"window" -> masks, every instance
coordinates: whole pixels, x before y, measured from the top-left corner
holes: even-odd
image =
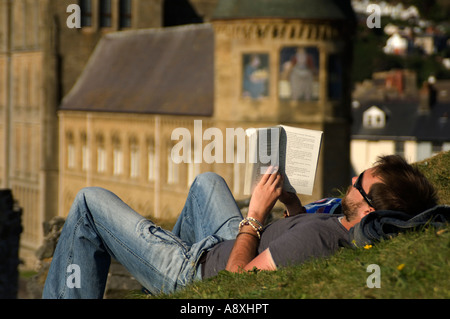
[[[106,162],[107,158],[106,156],[106,152],[104,144],[104,139],[102,135],[98,135],[96,141],[97,139],[97,171],[98,173],[102,173],[106,172],[107,167]]]
[[[14,147],[14,151],[16,155],[16,160],[12,162],[12,164],[14,168],[16,174],[19,174],[22,167],[22,162],[23,154],[25,153],[21,146],[23,145],[22,140],[22,131],[21,127],[17,126],[14,129],[15,140]]]
[[[67,149],[67,168],[72,169],[74,169],[76,165],[75,146],[75,141],[72,132],[68,132],[66,133]]]
[[[136,139],[132,138],[130,141],[130,177],[133,178],[137,178],[139,175],[140,166],[139,159],[139,147]]]
[[[120,16],[119,20],[120,28],[130,28],[132,25],[132,6],[131,1],[133,0],[120,0],[120,9],[119,7]]]
[[[82,171],[88,171],[89,167],[89,152],[88,148],[86,144],[83,144],[82,147],[81,151],[82,161]]]
[[[190,162],[188,164],[188,174],[187,185],[189,188],[197,176],[200,172],[200,164],[198,163],[194,163],[193,158],[192,158]]]
[[[113,153],[113,161],[114,165],[113,170],[113,174],[116,176],[121,175],[123,172],[123,153],[121,149],[117,147],[118,148],[114,148]]]
[[[433,141],[432,144],[432,156],[436,155],[437,154],[443,150],[443,142],[441,141]]]
[[[104,147],[102,146],[104,145],[99,145],[97,149],[97,170],[99,173],[103,173],[106,172],[106,152]]]
[[[92,26],[92,0],[80,0],[81,18],[81,26],[84,27],[88,27]]]
[[[195,148],[194,148],[193,152],[189,151],[187,157],[188,161],[188,165],[187,186],[190,187],[193,182],[198,174],[199,174],[201,169],[199,163],[195,163],[195,158],[198,153],[201,157],[202,151],[202,146],[196,143],[195,143],[192,138],[190,145],[194,145]]]
[[[68,146],[67,150],[68,152],[68,168],[70,169],[74,169],[75,167],[75,145],[72,143],[71,142]]]
[[[170,184],[177,184],[179,181],[179,164],[177,164],[172,160],[171,151],[171,146],[168,150],[167,161],[167,183]]]
[[[156,165],[155,160],[155,152],[154,145],[150,143],[148,145],[148,180],[151,181],[155,180],[155,169]]]
[[[372,106],[364,112],[363,117],[363,126],[367,128],[384,128],[386,124],[386,116],[385,112],[376,106]]]
[[[81,161],[82,161],[81,165],[82,171],[88,171],[89,167],[89,150],[87,144],[87,138],[86,133],[83,132],[81,135],[81,144],[82,142],[81,151]]]
[[[395,154],[398,155],[399,155],[404,158],[405,152],[405,142],[403,141],[395,141]]]
[[[107,28],[111,27],[112,23],[112,11],[111,0],[100,0],[100,27]]]
[[[123,172],[123,153],[121,145],[120,138],[117,136],[113,136],[112,140],[113,148],[113,174],[116,176],[121,175]]]

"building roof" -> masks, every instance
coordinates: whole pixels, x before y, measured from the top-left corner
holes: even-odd
[[[105,35],[98,44],[87,65],[73,88],[63,100],[60,109],[65,110],[75,110],[138,113],[212,116],[214,104],[214,34],[211,24],[196,24],[187,26],[158,29],[137,30],[113,33]]]
[[[269,18],[298,19],[342,20],[355,20],[355,15],[350,0],[258,0],[219,0],[212,18],[216,20],[223,19]]]
[[[427,113],[419,116],[417,121],[417,125],[414,134],[418,140],[423,140],[441,142],[446,141],[450,141],[450,104],[439,103],[434,105],[431,110]]]
[[[450,112],[450,103],[439,103],[433,106],[428,113],[421,114],[418,112],[419,106],[419,102],[414,100],[396,100],[398,101],[378,102],[365,102],[359,107],[353,109],[352,139],[358,139],[377,140],[381,139],[394,140],[405,140],[434,141],[439,142],[450,141],[450,122],[449,118]],[[386,116],[386,121],[384,126],[380,127],[369,127],[363,124],[363,113],[369,110],[375,105],[384,112]]]
[[[372,102],[368,101],[363,103],[360,107],[352,109],[353,117],[352,132],[353,138],[370,140],[383,138],[394,139],[403,139],[413,137],[417,118],[418,115],[417,110],[418,107],[417,102],[411,101],[379,102]],[[381,127],[372,127],[364,125],[363,120],[364,111],[365,112],[375,106],[384,112],[386,117],[385,125]]]

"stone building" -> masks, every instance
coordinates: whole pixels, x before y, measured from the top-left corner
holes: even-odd
[[[0,188],[12,189],[14,196],[23,208],[22,222],[24,227],[21,239],[21,247],[24,260],[28,261],[28,257],[42,242],[42,222],[58,214],[59,175],[58,126],[57,111],[63,96],[67,94],[82,71],[88,59],[100,38],[108,33],[123,30],[162,27],[167,24],[198,22],[203,19],[207,19],[215,0],[193,0],[196,10],[186,1],[177,1],[177,6],[173,1],[151,0],[0,0]],[[69,16],[67,9],[69,4],[79,4],[82,10],[82,29],[69,29],[66,22]],[[179,16],[179,9],[189,13],[179,19],[172,18]]]
[[[348,13],[333,2],[325,1],[317,6],[329,6],[321,12],[314,6],[302,6],[302,1],[278,1],[276,8],[260,6],[255,2],[239,1],[220,1],[210,23],[163,29],[125,32],[105,36],[98,46],[82,76],[63,102],[60,109],[61,169],[60,213],[66,213],[77,191],[83,186],[96,185],[105,187],[115,192],[140,213],[161,218],[174,218],[181,211],[190,183],[197,174],[206,171],[216,171],[226,178],[236,197],[242,197],[243,167],[238,163],[225,163],[225,157],[213,163],[191,163],[173,164],[170,153],[176,142],[172,140],[172,132],[178,128],[186,128],[195,135],[194,120],[202,120],[200,139],[204,139],[204,131],[212,127],[219,128],[222,133],[222,144],[226,145],[226,128],[244,128],[283,123],[325,131],[324,146],[318,169],[314,198],[330,193],[333,187],[346,184],[348,180],[349,104],[347,70],[350,64],[348,36],[351,30]],[[258,79],[252,82],[248,73],[253,72]],[[203,141],[203,149],[210,141]]]
[[[175,217],[182,207],[189,185],[197,174],[206,171],[216,171],[225,177],[237,197],[242,197],[243,166],[236,163],[172,163],[170,153],[176,141],[171,138],[175,128],[186,128],[192,135],[194,151],[202,151],[212,143],[204,134],[208,128],[219,128],[225,146],[227,128],[242,128],[272,125],[280,123],[325,131],[313,196],[303,199],[307,201],[327,195],[336,187],[347,185],[349,177],[350,91],[351,41],[355,23],[350,1],[334,0],[276,0],[164,1],[160,0],[108,1],[96,0],[79,2],[82,8],[82,29],[68,29],[66,8],[72,1],[2,0],[0,4],[0,67],[2,78],[0,88],[0,136],[4,151],[0,161],[0,186],[11,188],[24,210],[24,231],[22,246],[32,251],[42,240],[41,222],[55,215],[65,216],[76,192],[84,186],[102,186],[114,191],[140,213],[163,219]],[[184,7],[187,16],[168,14]],[[203,143],[194,144],[196,130],[203,138]],[[190,24],[182,27],[160,28],[178,24]]]

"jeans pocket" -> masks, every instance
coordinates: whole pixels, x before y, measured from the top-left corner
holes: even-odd
[[[167,245],[168,247],[175,248],[183,254],[186,258],[190,258],[189,252],[190,248],[179,238],[171,232],[160,227],[155,224],[149,220],[143,220],[138,223],[137,228],[139,235],[151,245],[159,244]]]

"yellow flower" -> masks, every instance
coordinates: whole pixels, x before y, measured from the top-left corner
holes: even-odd
[[[371,247],[373,246],[368,244],[364,246],[364,249],[368,249],[366,250],[373,248]]]
[[[397,266],[397,268],[400,272],[405,266],[405,264],[401,264]]]

